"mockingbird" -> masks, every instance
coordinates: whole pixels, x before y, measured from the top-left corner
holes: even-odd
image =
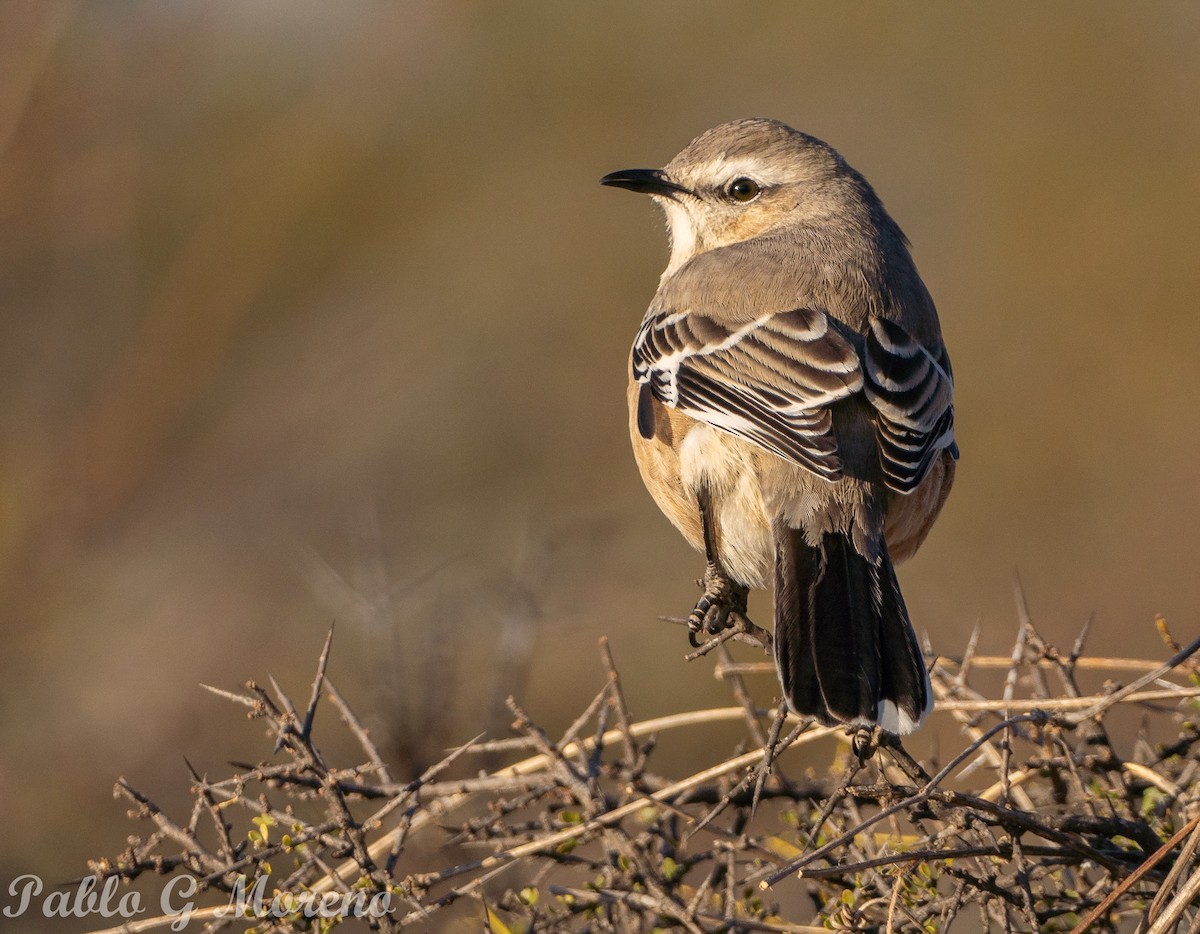
[[[915,267],[905,237],[867,181],[827,144],[771,119],[745,119],[721,125],[700,135],[662,169],[616,171],[601,183],[649,194],[667,213],[671,257],[633,344],[629,396],[631,438],[642,478],[657,504],[690,543],[708,557],[703,594],[689,620],[692,639],[745,621],[747,589],[775,586],[774,660],[788,705],[826,724],[908,733],[917,728],[933,704],[928,676],[892,565],[917,551],[951,489],[958,452],[953,436],[953,382],[934,304]]]

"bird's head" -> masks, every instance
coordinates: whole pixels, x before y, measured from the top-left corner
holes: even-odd
[[[633,169],[614,172],[601,179],[602,184],[649,194],[666,212],[672,251],[665,277],[699,253],[767,235],[789,227],[826,222],[853,223],[866,221],[870,188],[833,148],[776,120],[749,119],[723,124],[703,133],[661,169]]]

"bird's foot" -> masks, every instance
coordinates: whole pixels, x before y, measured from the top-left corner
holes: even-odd
[[[702,633],[709,637],[716,636],[733,627],[750,631],[758,629],[746,617],[748,589],[732,580],[710,561],[706,569],[704,579],[700,582],[704,592],[688,619],[689,641],[693,648],[698,648],[702,643],[696,638]]]
[[[883,731],[878,727],[855,726],[848,729],[851,740],[851,746],[860,766],[872,757],[877,749],[887,741]]]

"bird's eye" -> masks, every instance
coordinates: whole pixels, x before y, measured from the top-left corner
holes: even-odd
[[[761,187],[754,180],[747,177],[738,177],[728,184],[726,191],[731,200],[743,203],[753,201],[761,192]]]

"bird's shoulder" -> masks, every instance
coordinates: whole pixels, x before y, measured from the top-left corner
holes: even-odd
[[[666,312],[697,312],[731,324],[748,322],[772,314],[806,307],[824,312],[819,278],[810,260],[788,245],[766,238],[710,249],[698,254],[662,280],[647,312],[648,316]]]

